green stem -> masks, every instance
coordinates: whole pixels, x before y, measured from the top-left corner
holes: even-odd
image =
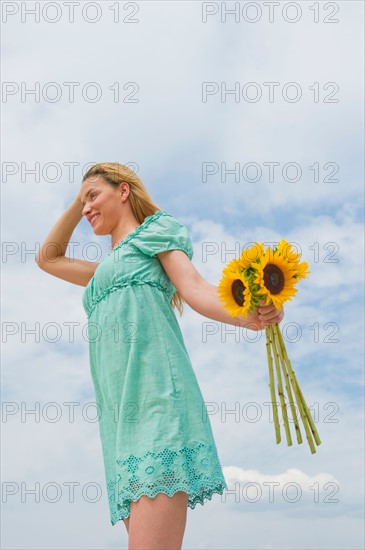
[[[282,347],[290,378],[297,401],[299,408],[304,427],[306,432],[308,444],[309,444],[312,455],[316,452],[313,442],[312,435],[312,431],[315,438],[316,443],[319,444],[320,440],[316,428],[314,424],[308,407],[306,403],[293,369],[292,368],[288,355],[286,351],[285,345],[280,330],[278,333],[279,337]]]
[[[284,357],[281,340],[278,333],[280,329],[277,323],[276,325],[273,325],[273,330],[276,337],[275,339],[276,341],[280,359],[283,373],[285,378],[285,384],[289,400],[290,407],[293,418],[297,439],[298,444],[301,444],[303,441],[298,419],[294,400],[290,384],[290,381],[288,371],[286,367],[286,363]]]
[[[296,382],[298,389],[300,395],[304,406],[306,410],[308,419],[312,433],[317,445],[321,445],[321,441],[317,430],[313,419],[310,413],[310,411],[308,407],[304,397],[301,389],[297,381],[295,374],[293,370],[293,376]]]
[[[276,341],[276,337],[272,326],[269,326],[269,329],[271,336],[272,347],[273,351],[276,370],[278,383],[278,391],[281,405],[285,431],[287,440],[288,447],[292,445],[292,441],[291,437],[286,405],[284,393],[280,368],[279,354],[277,348],[278,346]]]
[[[266,334],[266,345],[268,361],[269,377],[270,383],[269,381],[270,392],[273,410],[274,423],[276,439],[276,444],[280,443],[281,439],[280,429],[276,399],[275,393],[274,382],[274,375],[273,368],[271,351],[270,336],[269,331],[267,326],[265,330]]]

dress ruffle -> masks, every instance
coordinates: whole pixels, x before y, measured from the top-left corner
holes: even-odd
[[[198,503],[203,505],[206,500],[211,500],[214,493],[222,495],[227,486],[221,470],[216,448],[214,443],[206,444],[200,443],[194,447],[185,447],[177,451],[165,447],[160,453],[148,452],[142,456],[130,455],[123,460],[117,460],[116,480],[107,482],[109,501],[115,503],[111,518],[112,526],[121,519],[128,518],[130,514],[130,501],[136,502],[143,494],[153,499],[158,493],[163,493],[171,497],[180,490],[188,493],[188,507],[194,509]]]
[[[90,318],[95,308],[101,300],[103,300],[106,296],[115,291],[127,286],[140,285],[147,284],[153,286],[166,293],[169,299],[170,299],[174,291],[164,286],[157,281],[151,280],[142,279],[138,279],[134,278],[127,281],[117,283],[110,286],[98,292],[97,296],[94,297],[92,301],[88,304],[87,313],[88,318]]]

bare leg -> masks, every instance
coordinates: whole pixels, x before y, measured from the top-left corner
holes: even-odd
[[[188,494],[180,490],[171,497],[161,493],[152,499],[146,496],[142,496],[137,502],[131,502],[130,525],[128,550],[181,550],[186,523],[187,514]]]
[[[127,533],[129,533],[129,524],[130,518],[124,518],[123,520],[126,527]]]

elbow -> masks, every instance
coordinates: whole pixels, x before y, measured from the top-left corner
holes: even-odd
[[[38,267],[44,271],[47,271],[47,261],[44,257],[44,256],[41,249],[40,251],[37,252],[35,256],[35,262],[37,263]]]
[[[35,257],[35,261],[40,269],[44,270],[45,266],[45,262],[42,250],[41,248],[36,254]]]
[[[36,252],[38,253],[35,256],[35,261],[40,268],[42,268],[42,262],[40,252]]]
[[[46,266],[44,262],[42,261],[37,261],[36,259],[36,262],[39,268],[43,271],[47,272]]]

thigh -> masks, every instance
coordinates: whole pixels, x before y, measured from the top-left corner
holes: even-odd
[[[182,544],[186,523],[188,499],[188,494],[180,490],[171,497],[165,494],[161,493],[154,498],[143,496],[136,502],[131,502],[129,533],[129,550],[140,550],[144,549],[153,550],[180,550]]]
[[[124,518],[123,521],[125,525],[127,532],[128,534],[129,532],[129,522],[130,518]]]

